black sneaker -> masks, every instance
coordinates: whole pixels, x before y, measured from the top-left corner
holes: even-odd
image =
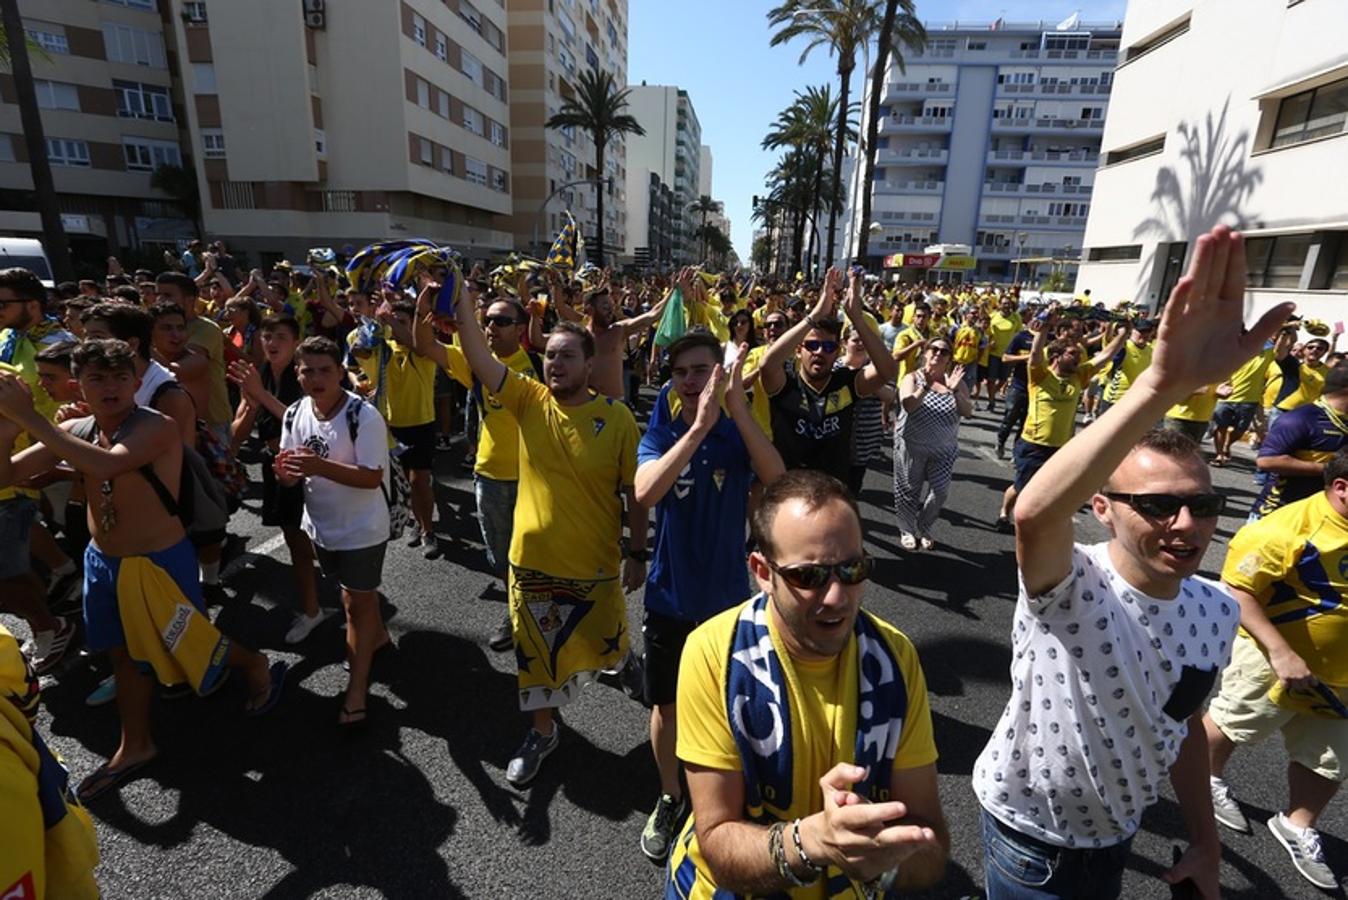
[[[489,648],[495,651],[502,652],[512,649],[514,644],[512,627],[508,614],[494,632],[488,643]]]
[[[996,456],[998,460],[1004,460],[1006,457],[1006,450],[1004,444],[998,443],[996,446]]]
[[[538,773],[543,760],[555,750],[559,742],[560,724],[554,721],[551,735],[545,736],[531,728],[521,746],[508,763],[506,774],[506,779],[513,787],[523,787],[530,783]]]
[[[1005,516],[999,516],[995,524],[996,531],[1003,534],[1015,534],[1015,529],[1014,524],[1011,519]]]

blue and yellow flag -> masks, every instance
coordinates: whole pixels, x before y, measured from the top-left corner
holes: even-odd
[[[562,271],[569,277],[573,275],[578,266],[584,243],[575,219],[568,210],[565,214],[567,220],[552,244],[546,259],[546,263]]]

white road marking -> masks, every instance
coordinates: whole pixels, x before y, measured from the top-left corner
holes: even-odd
[[[264,542],[245,549],[239,556],[232,560],[226,570],[221,573],[222,577],[233,573],[246,565],[249,555],[262,556],[268,556],[274,551],[285,544],[284,534],[278,533]]]

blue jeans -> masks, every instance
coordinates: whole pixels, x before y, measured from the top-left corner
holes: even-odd
[[[513,515],[516,504],[518,481],[501,481],[475,474],[474,480],[478,514],[488,562],[492,570],[504,578],[508,567],[508,555],[513,533]]]
[[[1026,388],[1013,380],[1008,385],[1005,397],[1005,409],[1002,421],[998,429],[997,442],[999,446],[1004,446],[1012,435],[1019,435],[1024,424],[1028,410],[1028,396]]]
[[[1054,846],[1032,838],[1005,825],[986,812],[981,811],[985,855],[986,900],[1055,900],[1059,898],[1088,898],[1092,900],[1105,900],[1120,897],[1123,872],[1130,853],[1132,838],[1112,846],[1096,849],[1073,849]]]
[[[38,515],[38,502],[26,495],[18,495],[5,500],[0,500],[0,579],[11,579],[26,575],[30,570],[30,535],[32,526]]]

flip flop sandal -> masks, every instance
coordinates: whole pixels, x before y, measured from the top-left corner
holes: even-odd
[[[157,757],[151,758],[127,765],[115,770],[110,768],[107,763],[101,765],[81,782],[76,795],[82,804],[87,805],[97,798],[118,788],[129,781],[140,770],[154,761]]]
[[[340,715],[347,717],[344,721],[339,718],[338,725],[341,730],[353,730],[364,727],[368,721],[367,710],[363,708],[353,710],[349,710],[343,705],[340,709]]]
[[[271,711],[279,701],[289,667],[287,662],[276,662],[271,665],[269,689],[265,700],[261,705],[250,708],[245,707],[245,715],[255,717],[263,715]],[[256,701],[256,695],[251,700]]]

